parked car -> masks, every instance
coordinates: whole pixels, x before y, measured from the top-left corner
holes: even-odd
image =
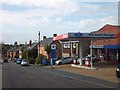
[[[12,62],[13,60],[14,59],[10,58],[9,57],[8,62]]]
[[[25,59],[23,61],[22,59],[21,66],[29,66],[29,61]]]
[[[17,59],[16,64],[21,64],[22,60],[23,59]]]
[[[94,63],[100,61],[100,58],[95,57],[97,56],[92,55],[93,56],[91,57],[91,55],[86,55],[88,56],[86,56],[82,58],[83,64],[85,64],[85,59],[88,58],[91,60],[91,58],[92,58],[92,62]]]
[[[65,57],[60,59],[56,61],[55,60],[55,64],[59,65],[64,64],[68,64],[73,63],[73,58],[69,57]]]
[[[0,60],[0,64],[3,64],[3,60]]]
[[[94,63],[100,61],[100,58],[95,57],[97,56],[92,55],[92,61]],[[82,64],[85,64],[86,57],[87,58],[91,60],[91,56],[89,55],[88,55],[82,58]],[[77,58],[77,64],[80,64],[80,58]]]
[[[2,61],[6,63],[7,61],[8,63],[8,59],[6,58]]]
[[[120,78],[120,64],[116,69],[116,74],[117,78]]]
[[[13,61],[16,62],[17,60],[17,58],[13,58]]]

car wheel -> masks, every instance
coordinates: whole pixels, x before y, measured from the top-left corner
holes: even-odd
[[[59,65],[62,65],[62,62],[59,62]]]
[[[117,78],[120,78],[120,76],[117,75]]]
[[[74,62],[72,61],[69,63],[72,64]]]

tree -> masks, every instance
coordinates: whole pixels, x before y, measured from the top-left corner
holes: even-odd
[[[26,59],[27,57],[26,53],[27,55],[27,50],[24,50],[22,56],[23,59]]]
[[[44,55],[40,54],[40,57],[37,57],[36,60],[36,64],[41,64],[42,62],[43,57],[44,59]]]
[[[23,51],[23,58],[26,59],[24,58],[30,59],[31,58],[36,59],[37,57],[38,51],[36,46],[35,48]]]
[[[5,57],[7,56],[7,51],[14,46],[8,44],[0,43],[0,51],[2,52],[2,56]]]
[[[36,46],[35,48],[28,50],[28,58],[35,58],[33,59],[37,58],[38,54],[38,51]]]

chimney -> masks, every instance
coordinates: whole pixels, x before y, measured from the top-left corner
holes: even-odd
[[[25,45],[27,45],[27,42],[25,42]]]
[[[46,39],[46,36],[43,36],[43,40]]]
[[[56,37],[57,35],[58,34],[53,34],[53,37]]]
[[[29,47],[33,46],[32,45],[32,41],[30,39],[29,43]]]

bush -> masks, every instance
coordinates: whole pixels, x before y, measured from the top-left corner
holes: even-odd
[[[38,58],[37,56],[35,63],[37,64],[41,64],[42,62],[42,58],[45,57],[41,54]]]
[[[35,64],[35,59],[33,58],[29,58],[29,63],[31,64]]]
[[[36,58],[36,59],[35,63],[38,64],[42,63],[41,62],[41,59],[40,58]]]

